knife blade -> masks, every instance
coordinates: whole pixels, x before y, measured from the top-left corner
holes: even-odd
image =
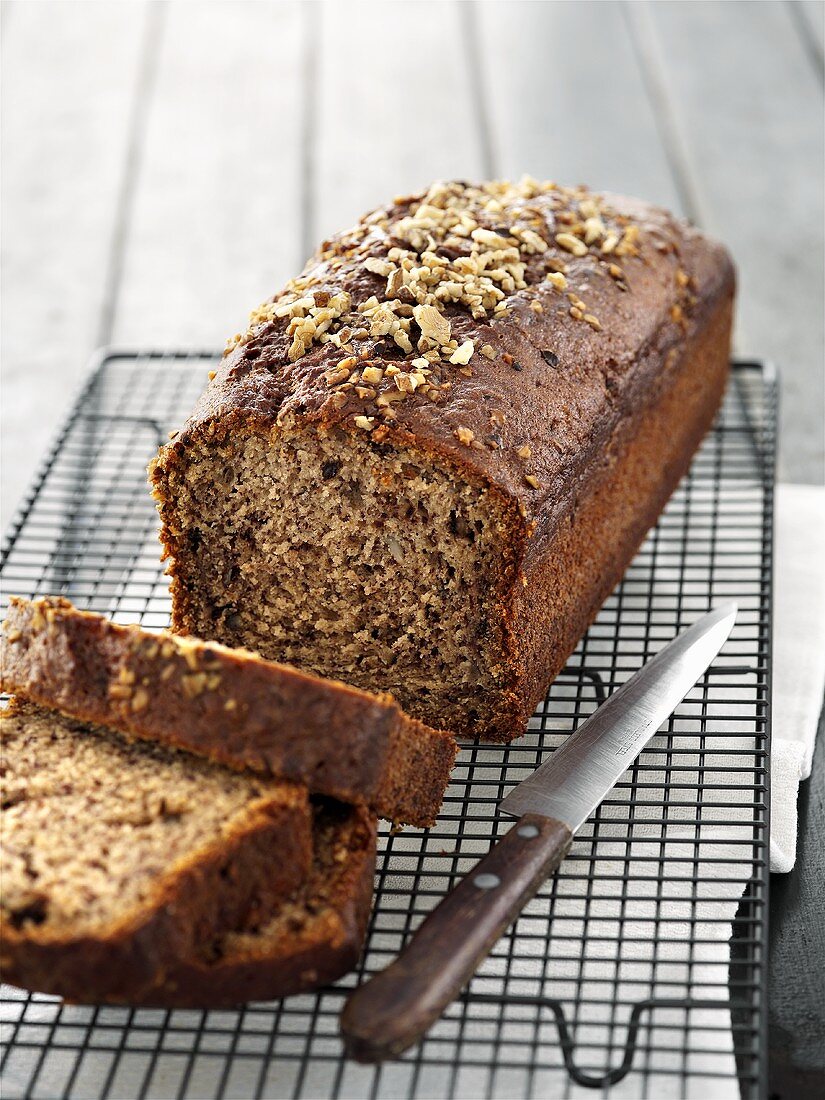
[[[536,813],[562,820],[573,833],[587,820],[655,733],[711,663],[730,634],[737,612],[736,604],[729,603],[712,610],[671,641],[610,696],[565,742],[552,756],[512,790],[499,804],[500,809],[511,816]]]
[[[568,852],[575,832],[591,815],[717,655],[730,634],[738,612],[735,602],[711,610],[671,641],[608,698],[554,753],[500,802],[500,810],[519,819],[425,920],[395,962],[354,991],[341,1014],[341,1029],[347,1054],[361,1062],[377,1062],[396,1057],[417,1041],[465,986],[499,937],[510,926],[550,873],[556,870]]]

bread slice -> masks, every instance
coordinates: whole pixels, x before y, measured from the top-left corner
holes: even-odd
[[[257,930],[225,934],[167,973],[166,979],[129,1003],[168,1008],[214,1008],[291,996],[333,981],[354,967],[362,949],[371,905],[376,845],[376,821],[364,808],[353,808],[326,800],[315,807],[314,864],[307,882],[291,899],[280,904]]]
[[[84,1002],[138,992],[160,981],[170,965],[222,931],[249,927],[306,878],[312,857],[310,804],[304,788],[235,773],[177,751],[124,739],[121,735],[15,699],[2,714],[2,899],[0,903],[0,962],[6,982]]]
[[[141,737],[188,749],[225,764],[305,783],[312,792],[353,803],[362,801],[387,819],[419,826],[431,825],[439,810],[458,748],[451,736],[407,717],[389,695],[375,695],[214,643],[117,625],[97,614],[80,611],[64,598],[48,597],[30,601],[12,597],[0,644],[3,688],[44,705]]]

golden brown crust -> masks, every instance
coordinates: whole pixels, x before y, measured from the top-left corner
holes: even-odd
[[[306,792],[301,787],[268,783],[233,820],[227,822],[219,837],[170,863],[141,904],[106,923],[93,935],[26,919],[0,908],[0,961],[5,981],[28,989],[58,994],[73,1000],[93,1001],[120,993],[131,994],[157,982],[176,959],[193,951],[195,944],[226,929],[242,927],[304,881],[311,863],[311,820]],[[65,722],[58,714],[15,700],[4,713],[4,722],[22,723],[29,727]],[[71,722],[73,736],[95,736],[95,731],[79,722]],[[14,844],[13,825],[5,822],[4,842]],[[123,767],[128,767],[128,753],[123,753]]]
[[[174,630],[186,630],[192,618],[190,589],[197,584],[176,513],[174,483],[185,474],[189,448],[253,434],[267,438],[283,430],[368,436],[378,446],[396,446],[482,490],[497,503],[503,526],[499,567],[488,580],[496,593],[502,638],[501,685],[478,736],[505,741],[523,732],[525,716],[585,630],[600,602],[627,566],[644,530],[653,522],[711,420],[727,369],[734,271],[726,250],[662,209],[620,196],[529,183],[524,186],[448,184],[400,201],[363,219],[359,226],[325,244],[286,291],[254,314],[250,330],[236,341],[183,429],[162,451],[150,470],[172,582]],[[599,486],[605,453],[623,484],[626,450],[661,406],[662,392],[690,368],[691,350],[706,345],[707,402],[695,401],[692,424],[679,413],[665,475],[654,485],[651,480],[614,513],[616,551],[588,595],[582,594],[559,618],[549,600],[548,572],[563,573],[566,561],[554,554],[584,551],[588,528],[576,529],[578,512]],[[436,310],[459,348],[472,341],[473,355],[464,363],[426,339],[433,317],[423,318],[412,304],[407,333],[382,334],[386,318],[376,318],[373,296],[382,310],[399,299],[385,265],[400,265],[404,251],[415,253],[411,277],[416,295],[434,270],[437,294],[469,252],[436,227],[420,230],[421,210],[448,210],[454,201],[468,214],[483,257],[490,235],[501,236],[500,265],[511,282],[497,307],[444,298]],[[296,350],[296,341],[309,331],[304,314],[323,319],[327,300],[347,302],[349,313],[332,319],[328,331]],[[423,348],[434,353],[426,378],[396,402],[399,370],[410,388]],[[328,339],[330,331],[359,312],[367,318],[360,333],[350,323],[343,347]],[[432,723],[425,700],[419,712],[408,699],[406,706]],[[528,624],[519,610],[527,599],[534,609]],[[412,351],[398,345],[411,335]]]
[[[635,423],[624,422],[606,447],[602,463],[594,468],[591,488],[542,552],[537,547],[524,563],[525,584],[515,594],[512,635],[516,644],[513,664],[521,670],[523,687],[516,695],[511,720],[490,732],[492,740],[509,740],[512,728],[525,728],[526,723],[605,601],[621,578],[682,477],[721,403],[728,375],[728,349],[732,303],[726,298],[708,319],[708,324],[691,337],[652,390],[645,415]]]
[[[477,348],[492,347],[494,359],[475,353],[469,378],[447,363],[442,372],[451,384],[435,403],[415,393],[393,407],[394,419],[373,429],[371,437],[409,447],[446,464],[471,482],[484,485],[518,506],[526,525],[550,526],[564,515],[577,481],[586,474],[604,442],[648,386],[651,372],[704,321],[703,305],[731,296],[734,270],[724,249],[660,208],[621,196],[595,195],[580,189],[569,193],[551,190],[532,199],[540,230],[549,243],[548,253],[527,258],[529,285],[506,299],[508,313],[474,320],[461,305],[449,304],[444,308],[458,339],[472,338]],[[153,480],[162,492],[164,465],[174,462],[194,434],[217,440],[239,430],[269,432],[278,425],[298,423],[359,432],[353,417],[378,412],[355,388],[344,390],[345,402],[333,403],[325,371],[350,355],[333,344],[315,344],[296,362],[287,361],[291,338],[284,320],[255,325],[248,340],[229,352],[180,434],[162,451]],[[580,199],[604,202],[615,219],[638,230],[637,254],[620,256],[623,278],[619,282],[609,274],[616,252],[602,255],[595,246],[578,258],[553,244],[561,214]],[[309,261],[302,278],[317,279],[325,288],[345,288],[354,302],[379,294],[383,279],[364,268],[364,256],[385,255],[393,241],[374,229],[353,256],[347,256],[348,234],[343,234]],[[401,361],[406,367],[417,353],[404,356],[383,337],[370,337],[350,345],[365,361],[385,367]],[[588,307],[601,319],[599,332],[571,316],[569,294],[586,295]],[[564,262],[568,291],[562,294],[544,278],[546,269]],[[417,196],[387,209],[391,225],[424,196]],[[466,446],[455,433],[463,426],[480,446]],[[531,450],[528,466],[518,452],[526,444]],[[383,378],[378,393],[393,389],[391,379]],[[538,490],[525,481],[525,472],[540,482]],[[649,371],[636,369],[648,361]]]
[[[13,596],[0,639],[2,688],[86,720],[105,724],[128,734],[187,749],[236,768],[245,768],[307,784],[313,792],[352,802],[363,801],[391,820],[422,826],[431,824],[438,812],[458,747],[448,734],[422,726],[411,733],[406,717],[388,695],[374,695],[227,647],[115,624],[96,614],[81,611],[59,596],[27,601]]]

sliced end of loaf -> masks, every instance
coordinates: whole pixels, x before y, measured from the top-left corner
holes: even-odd
[[[122,626],[94,613],[79,610],[62,597],[42,597],[31,601],[13,597],[0,636],[1,686],[44,706],[154,742],[180,747],[235,768],[248,769],[306,784],[312,792],[352,803],[363,802],[393,822],[424,826],[433,823],[447,785],[456,750],[450,734],[407,721],[390,695],[369,693],[336,680],[319,677],[287,665],[265,660],[251,652],[188,636],[152,633],[135,626]]]
[[[275,908],[256,930],[220,937],[170,972],[165,981],[142,995],[138,1004],[174,1008],[213,1008],[285,997],[332,982],[354,967],[361,952],[371,906],[376,845],[376,819],[364,809],[323,800],[315,804],[314,865],[305,885]]]
[[[303,789],[228,771],[182,753],[127,740],[110,730],[94,726],[15,700],[3,714],[3,894],[0,913],[4,975],[13,984],[83,1000],[94,999],[102,990],[137,989],[156,980],[168,963],[218,931],[248,926],[305,877],[311,857],[310,816]]]
[[[308,428],[263,435],[238,426],[224,436],[198,433],[164,452],[153,473],[173,580],[173,629],[255,649],[262,655],[366,688],[388,690],[408,712],[433,726],[468,735],[493,724],[510,671],[502,662],[507,624],[499,609],[507,559],[500,546],[506,520],[499,498],[408,450]]]

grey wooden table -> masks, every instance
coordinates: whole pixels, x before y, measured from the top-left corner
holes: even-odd
[[[741,271],[737,351],[775,359],[784,370],[782,477],[817,482],[823,479],[823,3],[540,3],[503,2],[289,3],[34,3],[16,0],[2,4],[2,207],[3,517],[6,523],[95,346],[106,344],[217,347],[241,325],[249,309],[298,269],[315,242],[388,196],[423,185],[433,177],[532,174],[638,194],[678,209],[729,243]]]
[[[823,5],[818,1],[750,3],[349,2],[31,3],[14,0],[2,3],[2,521],[5,526],[97,345],[216,347],[241,326],[249,309],[296,272],[316,241],[380,201],[441,176],[535,175],[638,194],[677,209],[727,242],[737,260],[740,282],[737,352],[776,360],[784,378],[780,477],[822,483],[825,458],[825,371],[823,367]],[[793,950],[792,922],[785,921],[779,950]]]

